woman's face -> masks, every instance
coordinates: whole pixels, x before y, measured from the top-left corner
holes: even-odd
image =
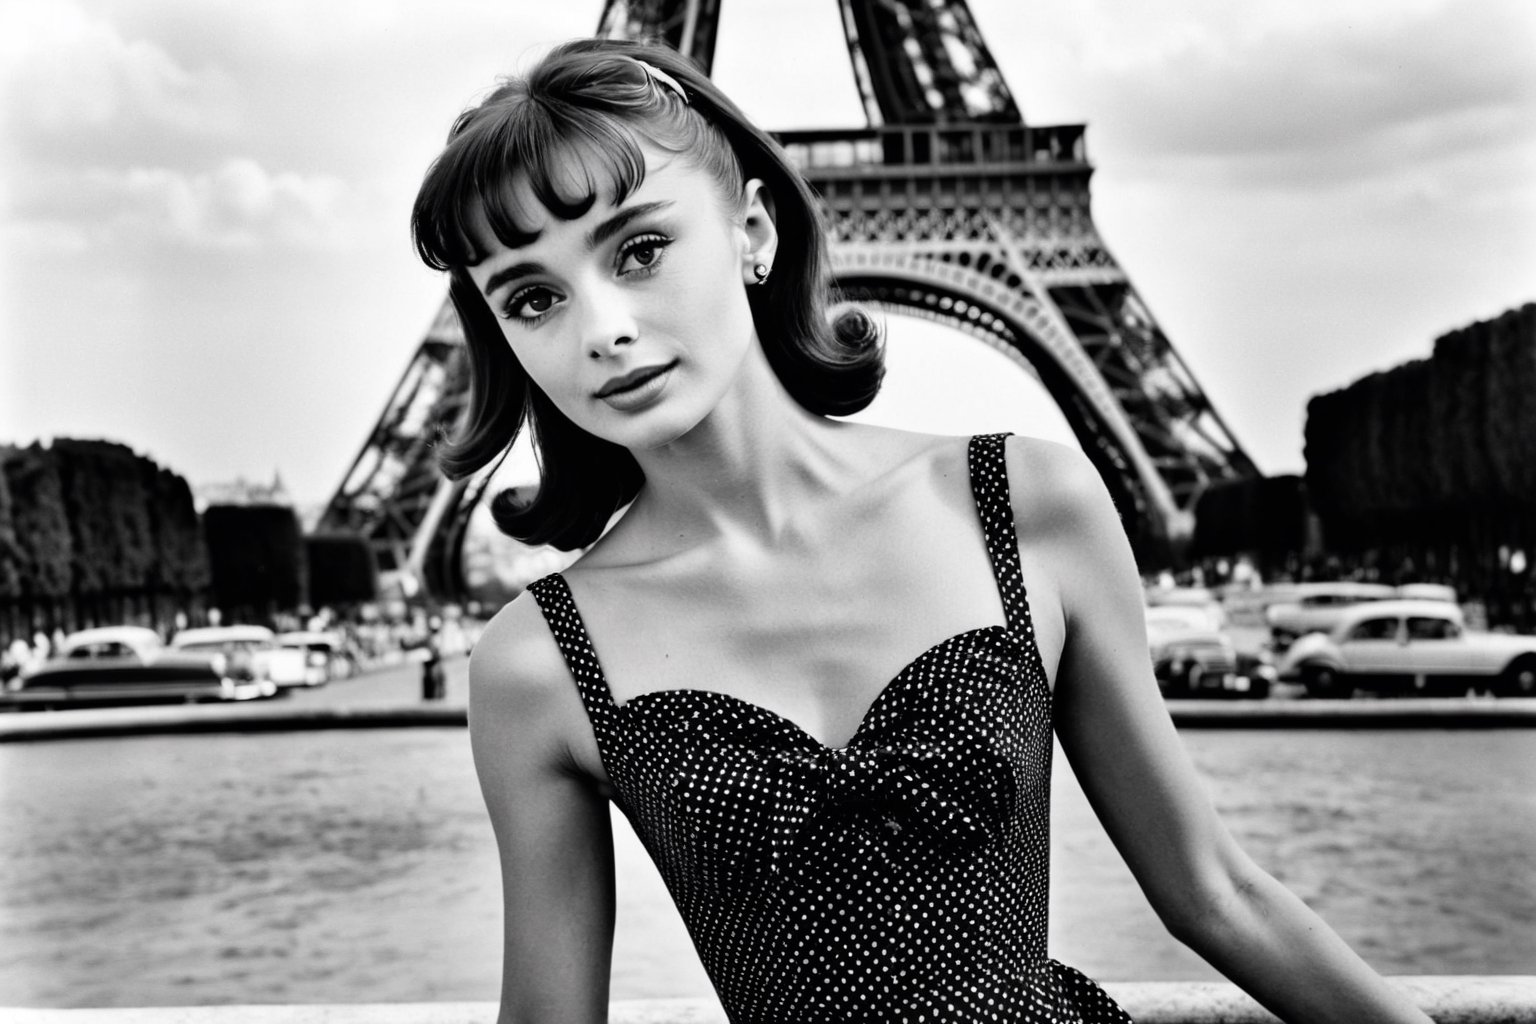
[[[755,261],[771,262],[773,236],[760,185],[750,182],[737,210],[726,210],[715,179],[686,160],[646,149],[647,168],[643,183],[617,207],[601,195],[581,218],[563,221],[539,205],[524,181],[514,181],[521,207],[534,222],[520,224],[534,239],[513,249],[492,239],[487,257],[468,273],[500,321],[504,337],[530,378],[569,419],[589,433],[633,450],[650,449],[682,437],[715,409],[734,384],[756,336],[745,289]]]

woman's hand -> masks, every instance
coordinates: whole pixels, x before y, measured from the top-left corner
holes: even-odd
[[[1025,574],[1044,647],[1059,649],[1053,700],[1054,724],[1060,743],[1089,801],[1154,908],[1171,932],[1283,1019],[1308,1022],[1429,1021],[1409,1000],[1379,977],[1301,901],[1253,863],[1222,825],[1177,735],[1153,676],[1145,628],[1141,582],[1125,532],[1098,473],[1081,453],[1043,441],[1011,437],[1008,444],[1009,476]]]
[[[504,952],[499,1024],[596,1024],[606,1020],[614,911],[613,858],[609,811],[591,769],[600,763],[582,702],[532,596],[524,593],[495,617],[477,644],[470,661],[470,733],[477,773],[499,847],[504,905]]]

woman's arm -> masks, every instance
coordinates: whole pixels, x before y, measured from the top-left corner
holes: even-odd
[[[1283,1019],[1299,1022],[1426,1022],[1430,1019],[1374,972],[1302,901],[1252,862],[1221,824],[1175,731],[1152,673],[1144,624],[1142,587],[1124,530],[1096,469],[1079,453],[1044,441],[1009,439],[1009,478],[1020,482],[1012,495],[1028,575],[1033,569],[1059,601],[1063,634],[1054,695],[1054,721],[1059,740],[1087,797],[1154,908],[1170,932]]]
[[[524,594],[496,616],[476,646],[470,661],[470,734],[478,777],[499,845],[504,907],[504,940],[500,1024],[597,1024],[606,1020],[614,910],[612,846],[608,805],[584,764],[591,765],[596,755],[581,701],[531,595]]]

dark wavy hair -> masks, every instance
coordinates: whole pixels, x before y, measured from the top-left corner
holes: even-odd
[[[868,406],[883,377],[883,347],[871,318],[851,306],[830,319],[826,242],[814,195],[778,146],[692,65],[669,48],[621,41],[579,40],[556,47],[524,77],[504,80],[484,101],[460,115],[419,190],[411,217],[417,251],[427,265],[450,274],[450,294],[467,342],[471,392],[460,435],[441,443],[438,462],[450,478],[466,478],[502,456],[527,423],[542,473],[534,499],[519,503],[509,489],[496,496],[490,508],[501,531],[524,542],[572,550],[596,541],[611,516],[634,498],[645,478],[627,449],[590,435],[561,414],[518,364],[487,302],[474,286],[466,270],[486,257],[482,240],[487,229],[506,246],[520,244],[513,178],[520,176],[552,215],[575,220],[602,194],[619,205],[641,184],[646,170],[642,143],[685,158],[714,176],[722,196],[734,206],[747,179],[762,179],[771,197],[779,241],[774,273],[764,285],[747,289],[753,320],[770,365],[791,396],[808,411],[824,415],[846,415]],[[572,196],[571,167],[586,176]],[[641,60],[674,80],[651,74]]]

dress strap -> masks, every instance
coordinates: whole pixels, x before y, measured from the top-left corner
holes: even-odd
[[[971,484],[996,582],[1000,592],[1008,626],[1032,634],[1032,628],[1018,551],[1016,527],[1009,495],[1005,455],[1006,433],[972,436],[968,448],[968,465]]]
[[[532,593],[559,648],[599,737],[605,736],[609,729],[611,717],[617,710],[595,649],[577,608],[567,582],[558,571],[530,583],[527,589]]]

